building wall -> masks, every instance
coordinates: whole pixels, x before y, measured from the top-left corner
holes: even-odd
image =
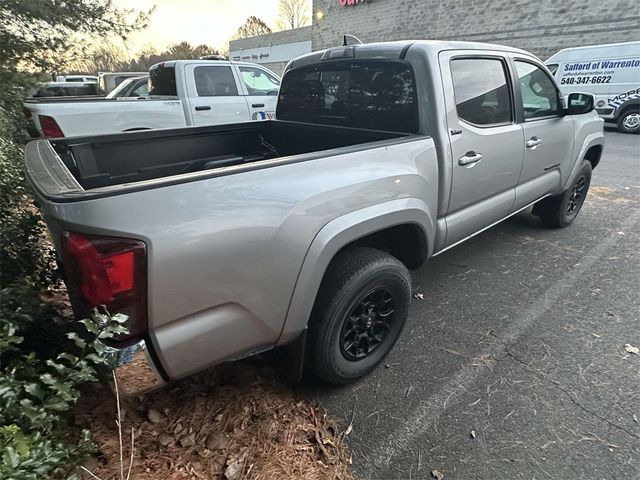
[[[229,45],[230,59],[248,61],[261,64],[280,75],[290,59],[311,51],[312,26],[308,26],[249,38],[231,41]]]
[[[557,51],[566,47],[640,40],[640,1],[636,0],[393,0],[365,0],[361,3],[341,7],[339,0],[313,0],[314,17],[312,28],[312,43],[314,51],[341,44],[342,35],[346,33],[354,35],[364,42],[410,39],[441,39],[489,42],[513,46],[527,50],[545,59]]]

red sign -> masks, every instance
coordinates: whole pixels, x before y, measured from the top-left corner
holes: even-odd
[[[365,0],[339,0],[339,3],[341,7],[353,5],[361,3],[365,3]]]

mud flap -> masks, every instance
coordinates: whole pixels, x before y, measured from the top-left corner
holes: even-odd
[[[289,344],[276,348],[273,353],[276,368],[290,380],[297,383],[301,381],[303,376],[307,329],[305,329],[298,337]]]

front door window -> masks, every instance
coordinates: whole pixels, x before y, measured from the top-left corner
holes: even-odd
[[[558,116],[560,112],[560,101],[558,92],[554,83],[547,73],[541,68],[531,63],[523,61],[516,60],[515,64],[521,91],[524,114],[525,121],[546,117],[554,116]]]

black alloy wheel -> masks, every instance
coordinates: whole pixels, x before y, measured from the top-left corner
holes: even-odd
[[[341,252],[333,259],[326,272],[316,299],[308,328],[306,349],[308,366],[318,376],[329,383],[344,384],[362,377],[374,369],[391,350],[398,339],[408,316],[411,294],[411,277],[406,267],[396,258],[385,252],[368,247],[354,247]]]
[[[572,215],[576,210],[580,208],[586,196],[587,186],[587,182],[586,177],[583,173],[575,182],[567,203],[567,215]]]
[[[592,169],[591,164],[588,160],[583,160],[576,175],[576,178],[568,189],[561,193],[552,197],[548,197],[536,203],[533,210],[534,214],[540,217],[544,224],[553,227],[565,227],[571,224],[578,215],[586,199],[592,175]]]
[[[392,294],[388,289],[380,287],[372,290],[356,301],[344,322],[341,334],[341,351],[345,358],[352,361],[360,360],[371,354],[385,339],[393,323],[395,310],[395,302]]]

